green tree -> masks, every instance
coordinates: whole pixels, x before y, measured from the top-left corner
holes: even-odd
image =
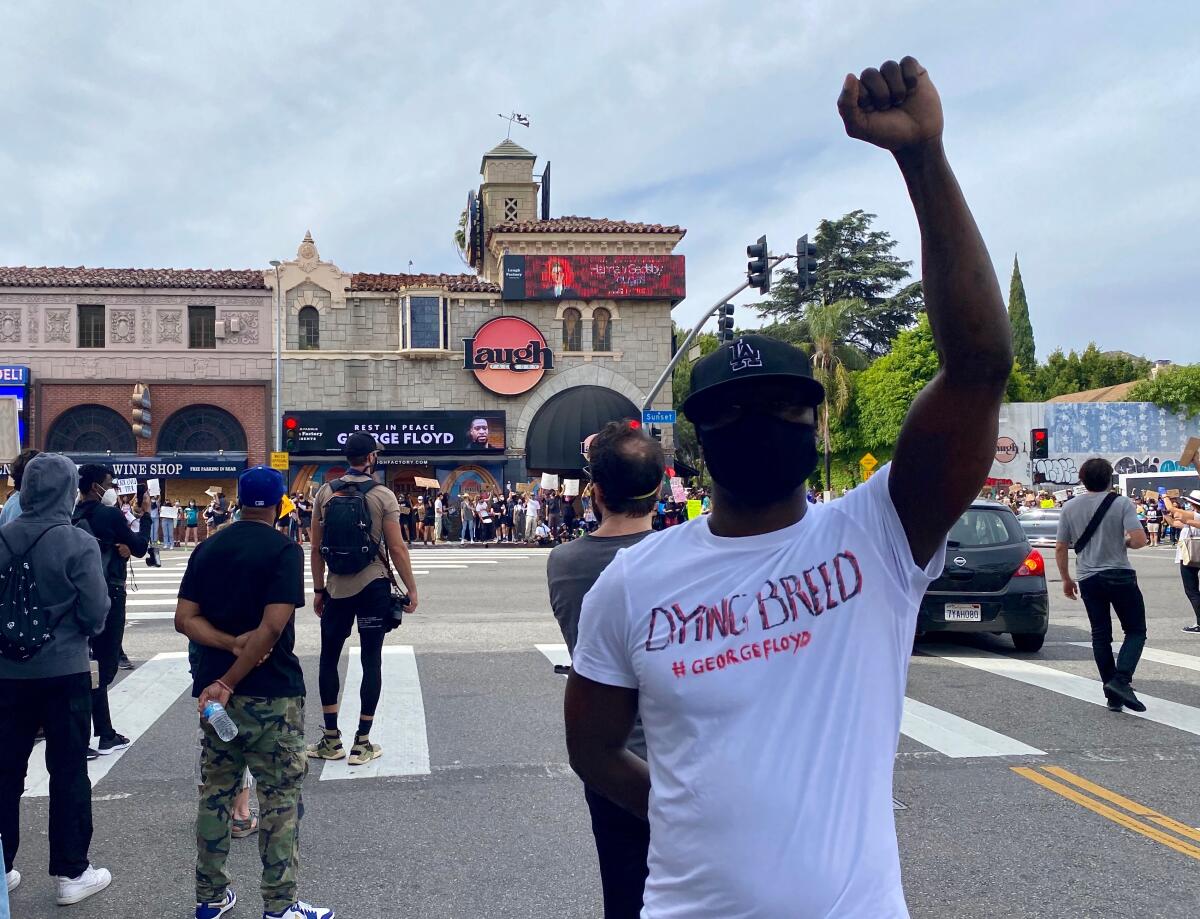
[[[814,378],[825,387],[826,397],[818,417],[818,435],[824,444],[825,466],[825,480],[829,479],[831,452],[831,414],[839,421],[848,410],[852,395],[851,369],[861,368],[867,362],[861,353],[844,342],[853,316],[860,305],[857,301],[842,300],[825,305],[809,305],[806,312],[809,340],[806,349],[810,356]]]
[[[1033,391],[1041,399],[1048,399],[1061,395],[1112,386],[1145,378],[1150,374],[1151,362],[1145,358],[1122,352],[1101,352],[1093,342],[1080,354],[1073,350],[1065,355],[1057,348],[1033,374]]]
[[[817,282],[814,289],[799,291],[795,270],[788,268],[775,273],[769,298],[756,305],[762,317],[772,319],[778,324],[804,321],[809,305],[853,300],[857,305],[850,315],[845,342],[873,357],[885,354],[892,340],[902,331],[911,326],[923,306],[920,282],[909,283],[911,262],[901,260],[892,253],[897,243],[887,232],[871,227],[876,216],[857,209],[836,220],[821,220],[814,240],[818,254]]]
[[[460,259],[466,264],[468,263],[467,252],[467,232],[468,212],[465,207],[460,215],[454,237],[455,245]]]
[[[1128,398],[1132,401],[1148,401],[1168,411],[1186,413],[1189,417],[1200,413],[1200,364],[1193,364],[1164,368],[1152,378],[1140,382],[1130,392]]]
[[[1016,255],[1015,255],[1010,286],[1008,313],[1012,334],[1014,357],[1023,368],[1036,368],[1036,350],[1033,330],[1029,314],[1025,291]]]
[[[855,377],[854,383],[853,416],[856,428],[854,439],[855,445],[872,451],[890,453],[895,444],[908,411],[919,392],[935,377],[939,368],[939,360],[928,318],[922,315],[915,327],[898,336],[888,354],[877,360]],[[1031,385],[1028,375],[1015,366],[1006,390],[1006,401],[1031,401]]]
[[[672,385],[673,405],[678,413],[673,432],[676,456],[698,470],[703,470],[700,448],[694,427],[682,413],[681,408],[689,392],[693,362],[686,355],[676,366],[673,372]],[[701,356],[711,353],[719,347],[718,338],[712,333],[701,333],[689,348],[699,347]],[[676,326],[675,331],[678,341],[682,342],[689,331]]]

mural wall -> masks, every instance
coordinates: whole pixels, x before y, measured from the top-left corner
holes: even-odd
[[[1062,487],[1078,484],[1078,467],[1089,457],[1102,456],[1112,462],[1115,474],[1177,471],[1181,469],[1177,462],[1189,437],[1200,436],[1200,415],[1190,418],[1165,411],[1150,403],[1012,403],[1002,406],[996,455],[990,475],[994,479],[1032,485],[1034,472],[1044,473],[1048,485]],[[1029,460],[1030,432],[1036,428],[1047,428],[1049,435],[1049,459]]]

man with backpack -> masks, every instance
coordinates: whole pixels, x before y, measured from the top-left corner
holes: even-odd
[[[380,745],[371,743],[369,735],[382,687],[382,645],[387,632],[393,627],[393,590],[396,586],[388,556],[398,572],[407,592],[407,612],[416,611],[418,599],[408,551],[399,524],[399,505],[393,491],[372,478],[380,450],[373,436],[357,431],[347,438],[346,453],[350,469],[343,477],[321,487],[316,496],[313,515],[311,560],[315,612],[321,619],[321,643],[319,685],[324,723],[323,739],[308,748],[309,757],[339,761],[346,756],[337,725],[340,685],[338,667],[342,649],[357,618],[363,668],[360,717],[348,764],[363,765],[383,754]]]
[[[1064,508],[1059,521],[1055,558],[1067,599],[1082,599],[1090,622],[1093,651],[1109,710],[1119,712],[1125,707],[1141,713],[1147,709],[1130,686],[1147,637],[1145,603],[1127,550],[1146,547],[1148,539],[1130,499],[1111,492],[1113,469],[1106,459],[1095,457],[1083,463],[1078,474],[1088,493],[1074,497]],[[1114,609],[1124,632],[1124,641],[1115,662],[1112,650],[1112,613]],[[1068,551],[1075,549],[1078,583],[1070,576]]]
[[[63,456],[43,453],[30,461],[23,472],[21,517],[4,526],[0,538],[0,733],[5,745],[0,761],[0,838],[3,842],[7,890],[14,890],[22,880],[14,865],[20,842],[19,809],[29,760],[39,727],[45,730],[46,765],[50,776],[49,873],[57,878],[57,901],[61,906],[79,902],[109,886],[111,873],[92,867],[87,856],[92,835],[91,791],[86,756],[90,732],[90,690],[88,639],[102,630],[110,604],[96,540],[70,525],[76,479],[75,464]],[[15,915],[44,914],[30,907],[21,907]]]
[[[138,529],[131,530],[125,515],[117,506],[117,495],[112,486],[113,472],[108,466],[87,463],[79,469],[79,500],[72,516],[72,523],[94,537],[99,543],[103,575],[106,581],[110,605],[104,628],[92,641],[92,654],[98,665],[100,683],[92,692],[92,714],[95,734],[98,740],[95,752],[102,756],[129,747],[130,740],[115,731],[111,721],[107,692],[117,673],[126,617],[126,586],[128,574],[127,560],[131,555],[140,558],[146,557],[152,535],[148,493],[132,510]]]

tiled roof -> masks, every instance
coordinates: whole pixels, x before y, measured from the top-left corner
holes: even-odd
[[[262,270],[167,269],[35,267],[0,267],[0,287],[85,288],[175,288],[198,289],[266,289]]]
[[[1133,381],[1106,387],[1056,396],[1046,400],[1052,403],[1085,403],[1118,402],[1126,401],[1129,393],[1139,381]]]
[[[685,234],[685,230],[678,226],[572,216],[564,216],[543,220],[503,223],[492,228],[491,233],[609,233],[632,234]]]
[[[510,139],[506,139],[484,155],[488,157],[531,158],[536,158],[536,155],[521,146]]]
[[[357,273],[352,275],[350,290],[355,291],[391,292],[409,288],[420,288],[425,287],[446,290],[452,292],[470,292],[499,293],[499,287],[475,275],[467,274],[450,275],[446,274],[379,274]]]

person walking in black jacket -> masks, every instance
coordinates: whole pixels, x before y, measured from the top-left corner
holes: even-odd
[[[75,463],[60,455],[42,454],[30,461],[22,477],[22,516],[4,526],[0,539],[0,571],[6,571],[14,558],[25,554],[36,578],[38,597],[53,636],[29,659],[21,662],[0,656],[0,733],[5,747],[0,759],[0,823],[7,887],[13,891],[22,879],[14,864],[21,844],[19,813],[29,761],[39,727],[45,727],[45,761],[49,776],[49,873],[58,878],[58,904],[65,905],[78,902],[106,888],[112,879],[108,870],[92,868],[88,858],[92,832],[91,789],[87,771],[90,695],[88,639],[103,629],[110,604],[96,541],[70,526],[76,479]],[[31,906],[13,905],[13,915],[47,915]]]
[[[152,536],[148,494],[133,510],[137,525],[136,532],[131,529],[123,513],[116,505],[116,493],[112,486],[113,472],[108,466],[88,464],[81,467],[79,473],[79,501],[72,516],[72,523],[93,535],[99,542],[103,570],[111,605],[103,629],[92,641],[92,653],[99,670],[99,686],[92,691],[92,712],[94,729],[98,742],[95,753],[107,755],[129,746],[130,740],[114,731],[106,692],[117,672],[126,616],[127,559],[131,556],[141,558],[146,555]]]

